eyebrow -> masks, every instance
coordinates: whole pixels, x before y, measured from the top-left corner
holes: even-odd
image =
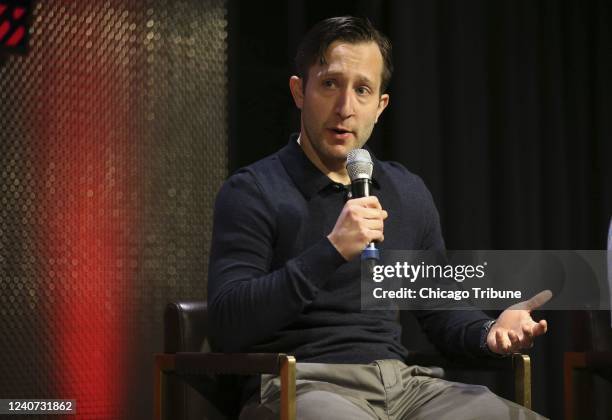
[[[364,75],[358,75],[358,80],[363,83],[374,86],[375,84],[373,80],[372,80],[368,77]],[[340,72],[330,72],[326,71],[321,74],[321,78],[330,77],[343,76],[344,74]]]

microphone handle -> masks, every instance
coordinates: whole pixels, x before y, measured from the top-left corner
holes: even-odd
[[[359,198],[366,197],[370,196],[371,186],[371,180],[368,178],[360,178],[351,182],[351,198]]]
[[[367,178],[360,178],[351,182],[351,198],[359,198],[366,197],[370,196],[371,186],[371,179]],[[362,252],[361,257],[362,260],[380,260],[379,251],[376,247],[374,242],[370,242],[367,246]]]

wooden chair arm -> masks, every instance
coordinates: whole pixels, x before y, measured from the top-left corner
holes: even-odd
[[[438,353],[430,352],[410,352],[406,363],[425,366],[436,366],[446,369],[491,371],[492,370],[510,370],[514,372],[514,377],[515,399],[517,403],[522,405],[527,408],[531,409],[532,405],[531,384],[531,365],[530,356],[518,353],[514,353],[511,357],[495,358],[489,358],[452,360],[445,357]]]
[[[286,354],[250,353],[212,353],[180,352],[178,353],[169,353],[155,354],[154,373],[155,382],[154,399],[154,414],[156,420],[161,420],[164,412],[163,408],[165,397],[165,383],[164,376],[169,373],[194,375],[203,374],[231,374],[242,375],[265,374],[275,374],[280,375],[281,383],[281,420],[296,420],[296,375],[295,371],[296,361],[294,357]]]

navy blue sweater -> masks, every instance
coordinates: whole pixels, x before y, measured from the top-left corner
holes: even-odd
[[[208,281],[208,295],[212,346],[214,350],[228,352],[282,352],[295,355],[299,362],[348,363],[366,364],[379,359],[404,359],[407,351],[400,343],[401,330],[394,311],[360,311],[360,266],[358,257],[347,263],[327,239],[346,200],[346,187],[332,181],[315,167],[292,137],[288,145],[276,153],[238,171],[225,182],[216,199]],[[421,179],[397,163],[374,160],[373,191],[389,215],[385,223],[385,241],[378,247],[399,250],[444,248],[437,212],[431,196]],[[429,338],[445,354],[481,354],[479,346],[482,326],[490,318],[480,311],[416,311],[415,315]]]

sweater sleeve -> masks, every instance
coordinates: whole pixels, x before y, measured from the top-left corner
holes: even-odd
[[[415,315],[424,331],[432,343],[444,354],[451,357],[460,356],[469,357],[489,355],[480,348],[481,334],[485,323],[492,319],[487,314],[473,307],[461,308],[464,304],[456,303],[453,308],[438,309],[415,311]],[[441,231],[439,216],[431,195],[423,182],[419,178],[419,183],[423,192],[423,209],[424,225],[422,249],[436,251],[444,251],[445,247]]]
[[[266,199],[254,176],[248,172],[240,172],[229,179],[219,192],[215,205],[208,280],[208,298],[211,323],[211,343],[216,350],[231,352],[243,351],[270,336],[296,319],[307,305],[311,303],[332,273],[345,261],[325,236],[320,240],[277,270],[270,271],[276,231],[275,210]]]

